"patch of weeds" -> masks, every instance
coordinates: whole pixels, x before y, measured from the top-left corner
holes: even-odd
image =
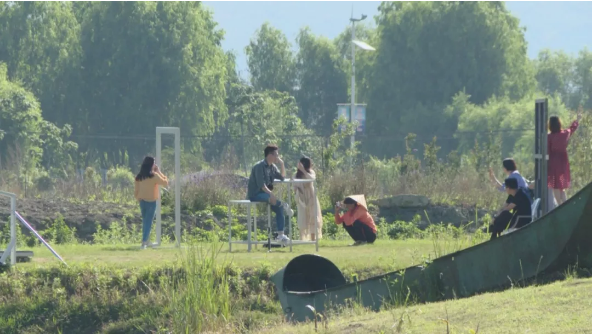
[[[64,218],[61,214],[57,214],[56,218],[53,222],[47,229],[42,232],[44,238],[49,242],[57,244],[73,244],[77,243],[76,232],[76,227],[69,228],[65,223]]]
[[[122,223],[115,221],[110,224],[108,229],[104,229],[99,225],[97,225],[97,229],[93,236],[93,243],[105,245],[124,244],[136,244],[141,242],[141,232],[138,225],[134,224],[129,227],[127,226],[125,216]]]

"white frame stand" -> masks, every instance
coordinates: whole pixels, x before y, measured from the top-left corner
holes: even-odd
[[[16,222],[15,218],[16,206],[16,194],[0,191],[0,196],[9,197],[11,206],[10,211],[10,242],[6,249],[3,253],[0,259],[0,263],[5,263],[7,257],[10,256],[10,261],[11,265],[16,265],[16,250],[17,246],[16,233]]]
[[[180,129],[177,127],[156,127],[156,164],[160,166],[161,162],[161,134],[169,134],[174,135],[175,167],[174,192],[175,190],[175,229],[176,247],[180,246],[181,239],[180,204],[181,173],[180,170]],[[159,197],[157,201],[156,214],[156,226],[155,230],[156,234],[156,242],[160,247],[161,243],[162,228],[161,221],[161,197],[159,191]]]

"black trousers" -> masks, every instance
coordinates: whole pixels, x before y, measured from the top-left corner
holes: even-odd
[[[347,232],[351,236],[354,241],[365,241],[368,243],[373,243],[376,239],[376,235],[369,226],[357,220],[351,225],[349,226],[342,224]]]
[[[495,218],[493,223],[490,227],[491,236],[491,240],[497,238],[509,225],[509,227],[513,225],[513,214],[509,211],[503,211]]]
[[[490,225],[490,232],[492,233],[491,240],[499,236],[507,227],[511,227],[514,223],[516,228],[520,228],[531,223],[531,217],[529,216],[517,217],[508,211],[503,211],[499,216],[495,217],[494,221],[492,225]],[[515,225],[515,223],[518,219],[518,221]]]

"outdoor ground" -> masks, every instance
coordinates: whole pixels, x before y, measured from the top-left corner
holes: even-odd
[[[490,293],[464,299],[404,307],[376,313],[364,311],[351,310],[341,314],[338,318],[330,320],[326,328],[319,322],[319,333],[337,333],[344,334],[367,333],[444,333],[459,334],[484,333],[488,334],[551,333],[592,333],[592,278],[582,279],[569,278],[563,281],[541,286],[535,286],[523,288],[515,287],[504,292]],[[315,333],[313,322],[300,325],[287,325],[271,327],[260,332],[272,334],[289,333]],[[447,331],[447,318],[450,327]]]
[[[5,299],[5,304],[0,303],[0,333],[43,333],[58,328],[63,333],[150,333],[150,325],[161,328],[157,333],[176,333],[168,321],[183,321],[172,312],[179,306],[178,301],[170,298],[171,290],[158,288],[158,276],[165,273],[158,268],[172,268],[184,261],[187,271],[187,249],[210,251],[213,244],[201,243],[179,249],[169,245],[156,249],[140,250],[137,245],[54,245],[55,249],[72,268],[58,270],[58,260],[44,247],[22,248],[34,250],[35,255],[30,263],[18,263],[16,272],[5,279],[0,275],[0,301]],[[566,271],[557,275],[560,281],[525,287],[520,283],[503,292],[489,293],[469,298],[436,303],[409,305],[376,313],[357,308],[345,309],[330,318],[326,327],[320,322],[318,333],[563,333],[591,333],[592,282],[589,274],[578,276],[576,271]],[[260,247],[251,253],[246,253],[246,246],[233,245],[233,253],[228,253],[228,243],[215,244],[220,253],[214,259],[215,265],[239,267],[242,273],[228,278],[235,283],[230,289],[235,291],[229,301],[233,304],[230,323],[223,324],[213,323],[206,333],[315,333],[314,323],[295,325],[284,322],[269,276],[284,266],[296,255],[315,252],[314,244],[294,246],[292,254],[286,249],[275,249],[270,253]],[[347,241],[322,240],[318,254],[334,262],[349,281],[355,273],[360,279],[420,263],[426,258],[448,250],[433,240],[379,240],[373,246],[349,247]],[[40,297],[30,294],[24,287],[29,287]],[[208,257],[199,257],[197,264],[207,261]],[[146,286],[147,290],[139,289],[138,284]],[[104,283],[113,288],[103,290]],[[448,332],[446,320],[448,316],[450,328]]]
[[[348,246],[350,242],[322,240],[317,254],[327,258],[336,264],[338,268],[353,271],[362,271],[366,269],[381,270],[393,270],[407,267],[421,262],[423,255],[428,256],[433,250],[433,243],[429,240],[405,240],[399,241],[379,240],[374,244],[354,248]],[[140,250],[139,245],[52,245],[53,249],[69,264],[81,265],[86,264],[97,264],[120,267],[142,267],[148,265],[154,266],[173,262],[186,250],[183,246],[180,250],[172,245],[165,245],[159,248]],[[233,252],[229,253],[228,243],[220,243],[220,253],[216,259],[221,263],[231,262],[241,268],[250,268],[265,264],[270,266],[274,272],[282,268],[293,258],[301,254],[315,253],[315,245],[301,245],[293,246],[293,253],[289,252],[289,248],[273,248],[270,254],[261,245],[248,254],[246,245],[233,245]],[[19,268],[32,268],[40,266],[54,266],[58,261],[47,248],[42,247],[22,248],[22,250],[33,250],[34,256],[31,262],[18,264]]]

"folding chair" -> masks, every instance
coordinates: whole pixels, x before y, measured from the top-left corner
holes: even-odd
[[[502,232],[502,236],[513,232],[519,229],[515,227],[518,223],[520,219],[525,218],[529,218],[529,216],[517,216],[515,219],[515,223],[510,227],[506,230]],[[538,198],[533,201],[531,208],[532,213],[531,218],[531,222],[532,222],[536,219],[537,211],[538,208],[540,203],[540,199]]]

